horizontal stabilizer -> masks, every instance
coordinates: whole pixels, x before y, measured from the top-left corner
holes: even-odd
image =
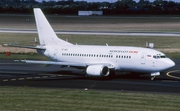
[[[35,49],[44,50],[47,49],[43,46],[25,46],[21,45],[7,44],[3,44],[3,46],[8,47],[15,47],[24,48]]]

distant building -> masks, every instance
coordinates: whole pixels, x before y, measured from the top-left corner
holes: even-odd
[[[98,16],[96,15],[101,16],[103,15],[103,11],[78,11],[78,15],[81,16],[94,16],[92,15]]]

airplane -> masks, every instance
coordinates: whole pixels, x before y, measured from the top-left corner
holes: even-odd
[[[127,72],[146,73],[150,74],[151,78],[151,80],[154,80],[156,76],[159,76],[161,71],[163,71],[173,67],[176,64],[163,53],[154,49],[148,48],[137,47],[127,46],[111,46],[105,45],[107,46],[87,45],[81,45],[73,44],[64,40],[60,39],[55,33],[48,21],[43,13],[40,8],[34,8],[35,19],[39,38],[40,45],[34,46],[25,46],[10,44],[4,44],[4,46],[11,46],[16,47],[36,49],[38,53],[47,57],[51,59],[53,61],[47,61],[25,60],[16,60],[16,62],[31,63],[36,64],[40,64],[57,65],[71,67],[80,68],[84,69],[86,78],[87,77],[109,77],[115,74],[115,71]]]

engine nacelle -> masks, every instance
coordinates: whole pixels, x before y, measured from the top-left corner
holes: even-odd
[[[94,76],[99,77],[102,76],[100,77],[105,77],[109,75],[110,73],[110,71],[108,67],[103,65],[91,65],[89,66],[88,66],[86,70],[86,74],[89,76]]]

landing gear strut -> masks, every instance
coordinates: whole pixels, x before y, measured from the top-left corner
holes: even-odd
[[[160,75],[160,72],[153,72],[155,73],[151,73],[151,80],[154,81],[155,77]]]

